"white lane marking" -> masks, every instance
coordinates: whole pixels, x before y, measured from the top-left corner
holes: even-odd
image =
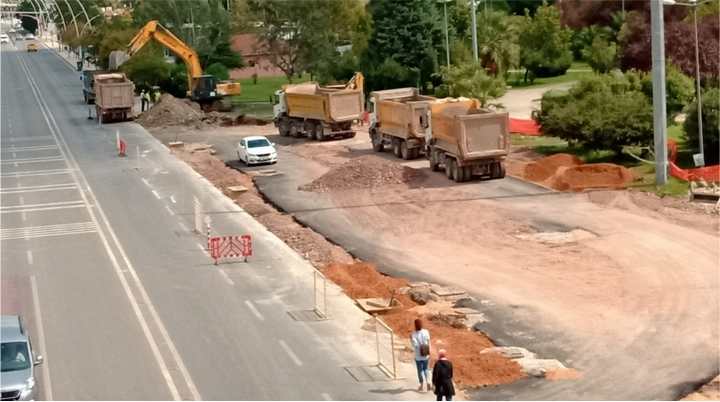
[[[47,203],[33,204],[23,204],[23,197],[20,195],[19,200],[20,204],[16,205],[4,206],[0,206],[0,211],[5,212],[18,211],[25,210],[33,208],[50,207],[63,206],[74,205],[83,202],[79,200],[77,201],[64,201]]]
[[[144,178],[141,178],[142,181],[146,186],[151,187],[151,186],[148,180]]]
[[[0,177],[14,177],[37,176],[53,175],[62,174],[72,174],[71,169],[49,169],[47,170],[26,171],[20,172],[16,172],[4,173],[0,175]]]
[[[172,217],[173,215],[174,217],[175,213],[169,206],[170,205],[165,205],[165,208]]]
[[[72,235],[90,233],[95,233],[97,229],[93,221],[83,222],[28,227],[10,228],[0,229],[0,240],[10,240],[24,238],[24,239],[46,237]]]
[[[160,199],[161,198],[159,194],[156,190],[152,190],[152,194],[158,199]]]
[[[181,228],[184,231],[188,231],[188,229],[186,225],[181,221],[179,221],[178,224]]]
[[[176,201],[173,195],[172,196],[171,194],[170,199],[172,203],[176,203]]]
[[[250,300],[246,300],[245,303],[248,307],[255,317],[261,321],[264,321],[264,317],[254,305]],[[219,270],[223,273],[225,271]]]
[[[10,146],[9,150],[12,152],[32,151],[47,150],[57,149],[58,145],[44,145],[34,146],[16,147],[14,144]]]
[[[8,138],[10,142],[26,142],[31,141],[42,140],[53,139],[53,137],[51,136],[31,136],[27,137],[10,137]],[[11,127],[11,124],[8,125]]]
[[[37,163],[54,162],[63,161],[65,160],[61,157],[54,156],[56,157],[47,157],[29,158],[11,159],[7,159],[0,162],[0,164],[7,164],[14,163],[17,167],[17,164]]]
[[[279,343],[281,346],[297,366],[302,366],[303,364],[302,362],[297,356],[283,340],[279,340]]]
[[[33,256],[33,254],[31,250],[26,250],[26,253],[28,265],[33,265],[34,261]]]
[[[236,285],[235,284],[235,283],[227,274],[224,270],[220,269],[218,269],[219,274],[222,276],[226,283],[227,283],[232,286]]]
[[[5,211],[0,211],[0,214],[12,213],[16,213],[20,212],[21,214],[27,212],[45,211],[52,210],[68,209],[79,208],[86,208],[86,205],[79,203],[81,204],[70,205],[64,206],[42,207],[22,209],[11,210]]]
[[[87,193],[94,203],[103,222],[106,226],[110,236],[134,282],[137,287],[143,302],[150,312],[152,318],[160,332],[164,343],[168,348],[180,371],[194,400],[202,399],[167,331],[138,276],[120,243],[107,217],[99,204],[82,171],[71,171],[74,180],[79,184],[81,179],[87,189]],[[158,344],[153,335],[126,278],[103,230],[97,231],[111,261],[116,274],[129,301],[168,387],[173,399],[180,401],[181,397],[170,372],[160,351]],[[50,131],[58,145],[62,144],[60,150],[70,166],[78,167],[77,163],[52,114],[40,94],[38,87],[23,60],[20,58],[20,63],[30,84],[31,89]],[[95,213],[90,202],[85,193],[81,192],[87,210],[93,222],[99,227]]]
[[[44,394],[43,396],[45,400],[53,400],[52,386],[49,374],[49,363],[47,358],[48,354],[45,338],[44,330],[40,306],[39,293],[37,287],[36,279],[34,275],[30,277],[32,293],[36,325],[36,329],[38,334],[38,339],[40,350],[44,357],[44,361],[42,369],[42,385],[44,390]]]
[[[196,242],[197,247],[204,253],[206,252],[205,246],[201,245],[203,244],[197,243]]]
[[[327,393],[321,393],[321,397],[325,400],[327,401],[331,401],[332,399],[332,397]]]
[[[77,188],[77,185],[73,183],[69,183],[46,185],[21,187],[18,179],[17,187],[10,187],[0,188],[0,194],[11,194],[15,193],[36,192],[48,191],[73,189]]]
[[[21,214],[21,219],[24,223],[27,219],[27,216],[25,211],[22,211]],[[21,196],[19,196],[19,202],[20,206],[23,206],[24,202],[24,198]],[[2,208],[1,206],[0,209]]]

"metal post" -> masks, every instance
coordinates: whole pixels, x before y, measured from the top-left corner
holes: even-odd
[[[377,359],[379,368],[382,364],[381,357],[380,345],[379,334],[378,325],[379,327],[379,320],[377,316],[374,316],[375,320],[375,325],[376,341]]]
[[[390,332],[391,349],[392,361],[392,368],[393,378],[397,380],[396,361],[394,343],[394,332]]]
[[[702,167],[705,164],[703,135],[702,114],[702,102],[701,83],[699,59],[699,46],[698,33],[697,10],[697,3],[693,7],[693,17],[694,27],[695,45],[696,79],[697,102],[698,104],[697,111],[699,148],[699,152],[702,157]]]
[[[667,183],[667,169],[668,165],[667,156],[666,100],[665,77],[664,34],[663,5],[662,0],[651,0],[652,66],[653,95],[654,137],[654,144],[656,163],[656,185],[663,185]]]
[[[446,61],[448,68],[450,65],[450,59],[449,38],[448,26],[447,11],[447,1],[443,1],[444,11],[444,21],[446,49]]]
[[[475,62],[478,62],[478,55],[477,32],[476,9],[476,0],[470,0],[471,6],[472,40],[473,52],[473,58]]]

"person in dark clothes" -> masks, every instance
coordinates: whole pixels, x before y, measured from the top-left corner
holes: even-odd
[[[432,377],[432,382],[437,399],[437,401],[441,401],[444,396],[446,401],[451,401],[455,393],[453,382],[453,367],[451,362],[447,359],[445,349],[438,350],[438,359],[433,368]]]

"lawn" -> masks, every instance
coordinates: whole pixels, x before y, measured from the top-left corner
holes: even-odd
[[[574,62],[566,74],[560,76],[543,78],[536,78],[532,84],[528,81],[527,83],[523,81],[525,70],[511,70],[508,77],[507,84],[514,88],[530,88],[540,86],[572,82],[591,75],[594,74],[587,63],[578,62]]]
[[[670,176],[667,184],[659,187],[655,185],[655,165],[641,162],[625,153],[618,155],[610,151],[602,150],[589,150],[581,147],[571,146],[566,141],[556,137],[546,136],[533,137],[529,136],[518,136],[512,135],[512,144],[518,146],[527,146],[539,154],[548,155],[559,153],[565,153],[574,154],[587,163],[614,163],[624,166],[632,171],[637,179],[631,186],[632,188],[655,193],[662,196],[670,195],[683,197],[687,195],[688,183]],[[687,149],[681,124],[668,127],[668,137],[678,141],[678,164],[682,167],[692,167],[692,151]],[[636,155],[641,152],[629,148]]]
[[[233,103],[248,102],[270,102],[275,92],[288,82],[285,76],[279,76],[277,77],[262,77],[258,78],[257,83],[253,83],[253,80],[249,78],[239,80],[241,84],[241,95],[233,97]],[[300,83],[308,81],[310,78],[308,74],[300,78],[296,78],[292,83]]]

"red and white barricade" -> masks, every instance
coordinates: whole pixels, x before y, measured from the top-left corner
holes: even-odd
[[[250,235],[243,235],[241,236],[227,236],[209,237],[209,247],[211,258],[213,258],[216,266],[220,258],[242,258],[246,263],[248,257],[252,255],[252,239]]]

